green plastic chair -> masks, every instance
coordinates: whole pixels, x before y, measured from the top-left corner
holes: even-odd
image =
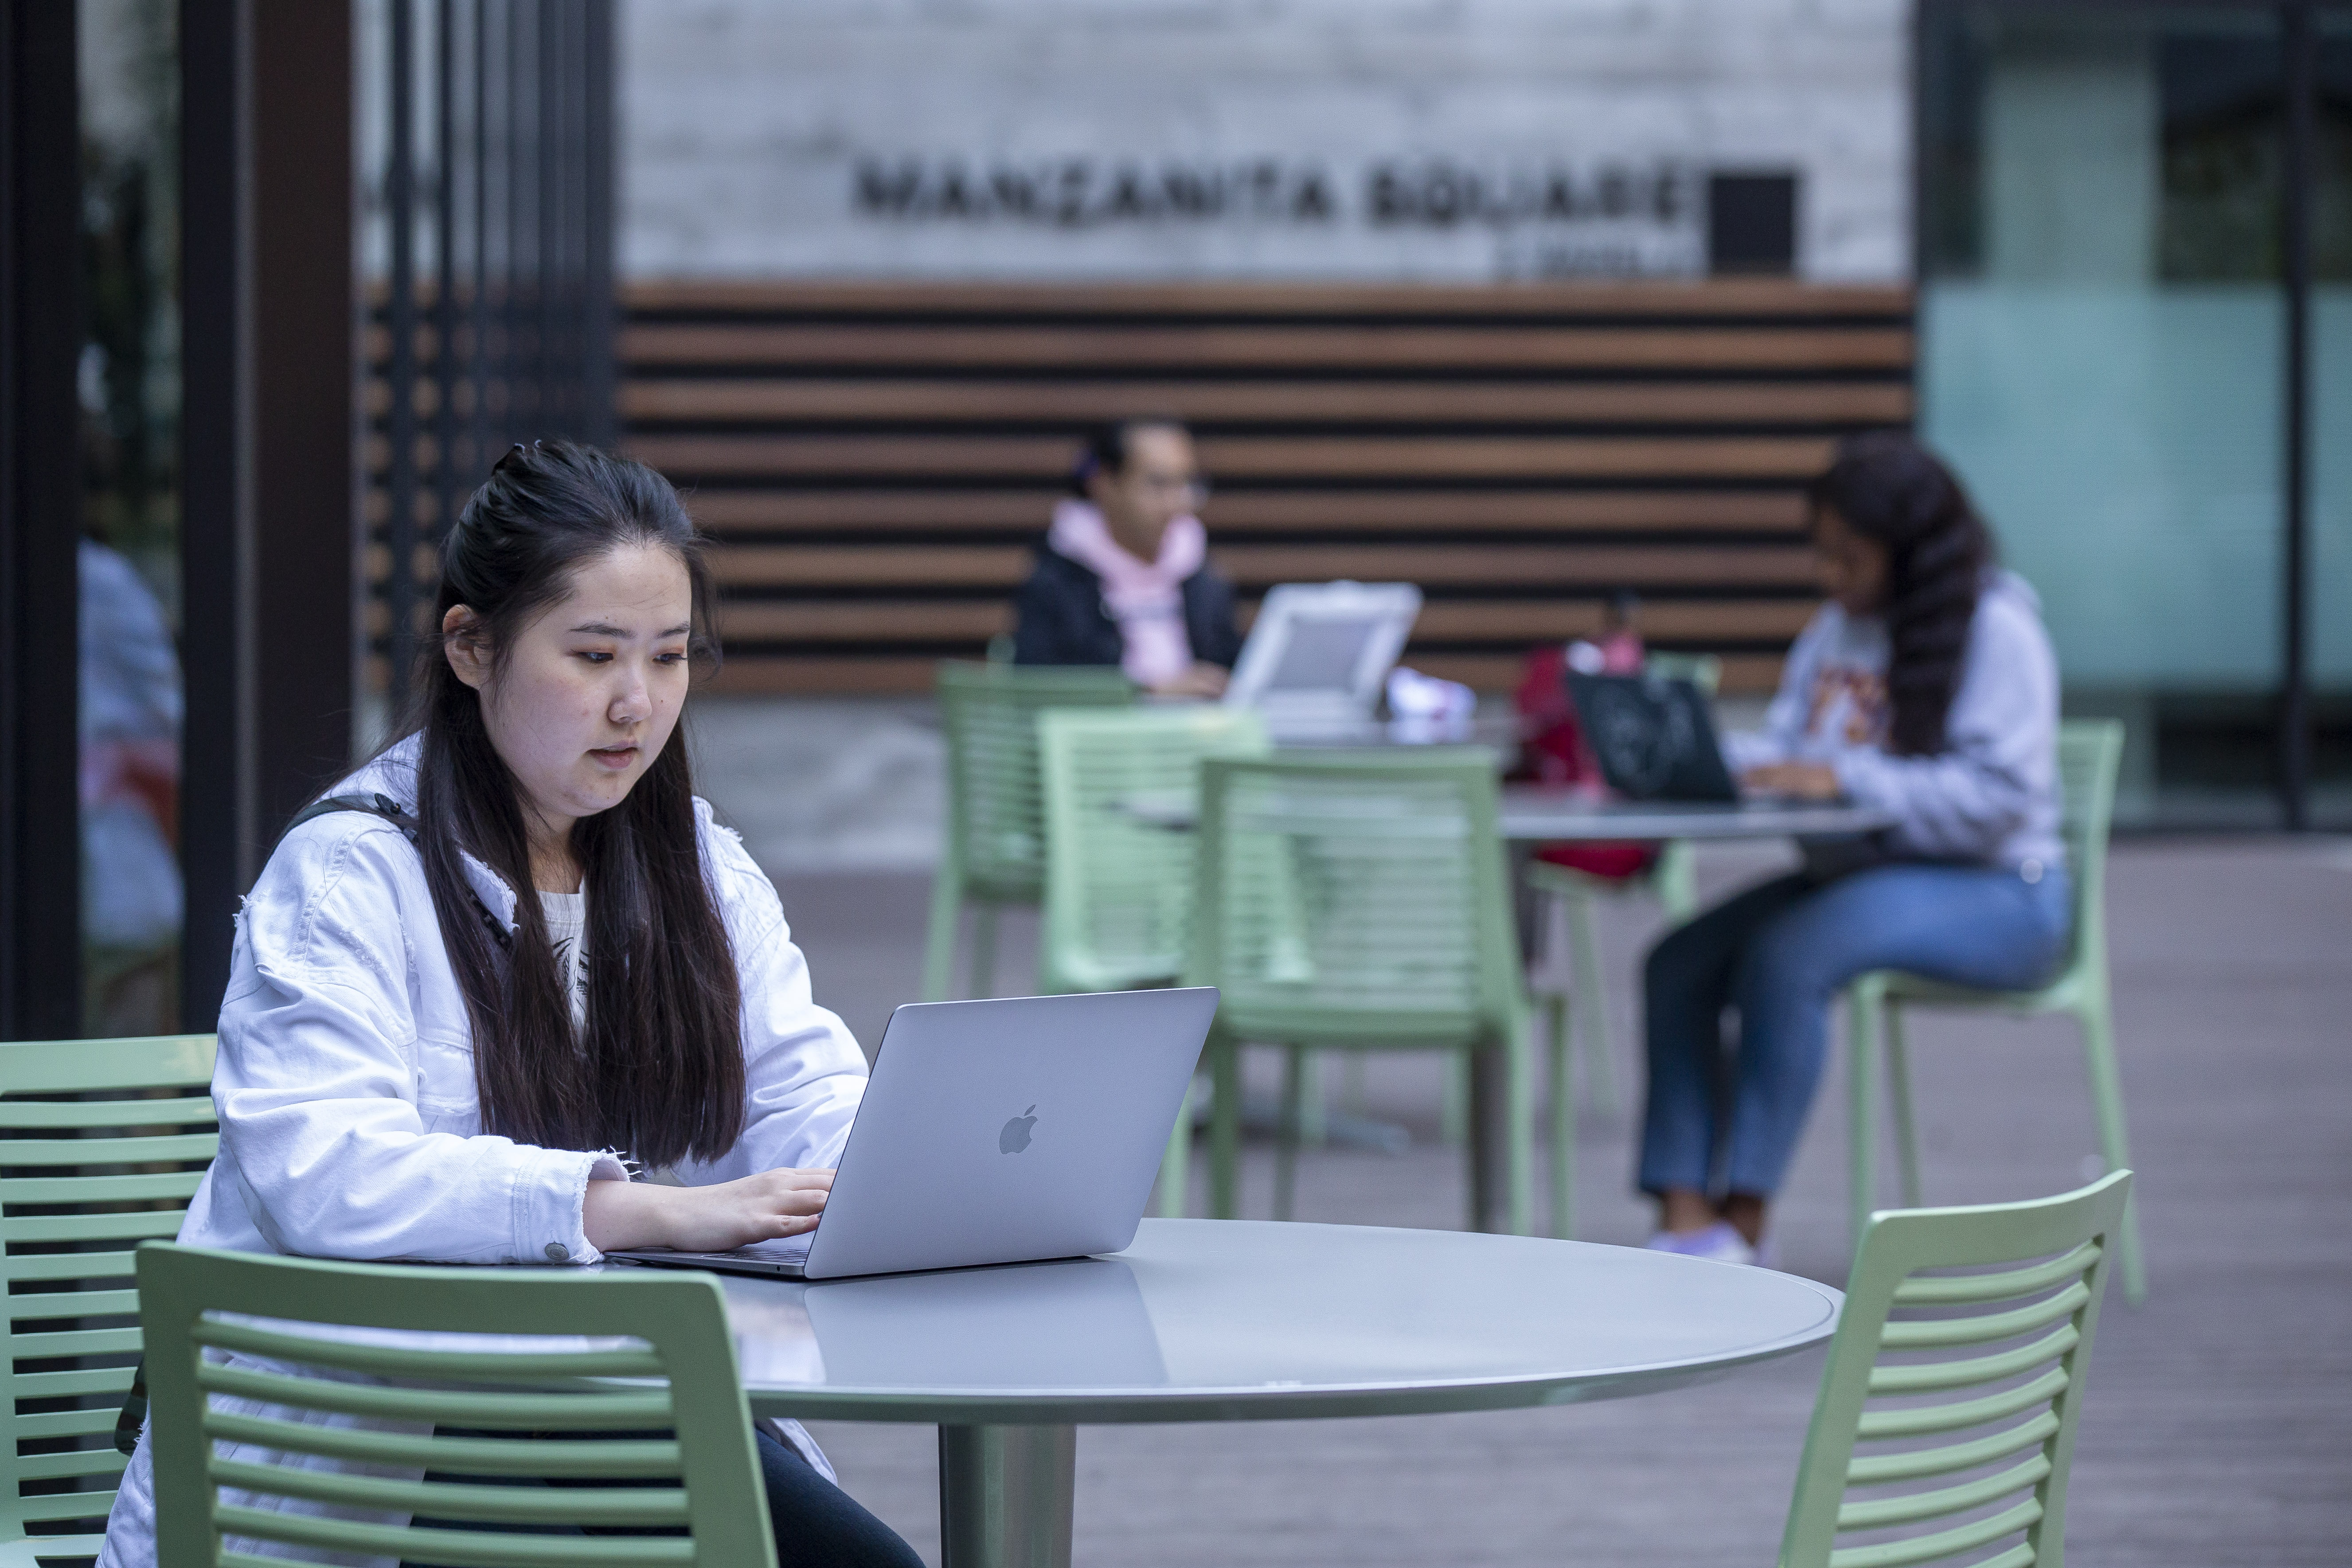
[[[1261,756],[1271,750],[1262,719],[1255,710],[1189,704],[1113,710],[1049,710],[1039,716],[1047,862],[1041,950],[1041,988],[1049,993],[1129,989],[1173,984],[1185,962],[1193,887],[1194,834],[1139,814],[1157,805],[1184,817],[1197,816],[1200,763],[1211,755]],[[1190,1091],[1171,1131],[1160,1181],[1160,1211],[1172,1217],[1183,1213],[1193,1130]]]
[[[1041,975],[1049,993],[1099,991],[1171,984],[1184,966],[1192,891],[1193,835],[1148,818],[1156,805],[1187,817],[1198,815],[1200,763],[1209,756],[1264,756],[1271,751],[1262,719],[1256,710],[1203,704],[1109,710],[1048,710],[1039,717],[1046,845]]]
[[[2119,1171],[2078,1192],[2032,1202],[1951,1209],[1885,1211],[1874,1215],[1855,1261],[1805,1446],[1779,1561],[1781,1568],[1888,1568],[1966,1555],[1974,1568],[2062,1568],[2067,1482],[2095,1330],[2128,1202],[2131,1173]]]
[[[1305,1050],[1420,1049],[1503,1052],[1507,1064],[1508,1224],[1520,1235],[1529,1226],[1529,1020],[1497,821],[1495,757],[1483,747],[1447,747],[1407,752],[1286,752],[1269,759],[1209,758],[1203,762],[1192,936],[1183,983],[1218,985],[1223,994],[1208,1047],[1213,1088],[1211,1147],[1213,1210],[1222,1218],[1235,1215],[1240,1098],[1238,1047],[1244,1042],[1290,1047],[1286,1089],[1287,1137],[1277,1159],[1276,1214],[1289,1213]]]
[[[4,1375],[7,1435],[0,1443],[0,1568],[31,1568],[35,1563],[88,1558],[97,1553],[125,1458],[113,1446],[113,1433],[142,1342],[136,1326],[90,1326],[137,1313],[132,1244],[174,1235],[218,1143],[209,1085],[215,1054],[213,1036],[190,1036],[0,1044],[0,1275],[9,1306]]]
[[[1696,911],[1696,855],[1688,840],[1664,842],[1650,869],[1623,880],[1597,877],[1572,868],[1531,860],[1527,868],[1527,884],[1540,900],[1541,926],[1549,944],[1564,946],[1568,984],[1559,987],[1533,986],[1547,1028],[1550,1080],[1556,1087],[1569,1084],[1572,1012],[1586,1081],[1594,1098],[1613,1116],[1622,1110],[1611,1039],[1604,973],[1598,953],[1596,910],[1600,902],[1645,896],[1654,899],[1676,925]],[[1688,679],[1711,698],[1720,687],[1721,661],[1717,657],[1657,653],[1646,658],[1646,672],[1660,679]],[[1554,1117],[1573,1112],[1574,1097],[1554,1089]],[[1570,1236],[1565,1215],[1555,1214],[1555,1235]]]
[[[1914,1207],[1921,1201],[1917,1143],[1901,1010],[1909,1007],[1992,1009],[2021,1016],[2062,1014],[2074,1017],[2081,1032],[2101,1154],[2109,1172],[2129,1164],[2126,1115],[2114,1039],[2111,985],[2105,925],[2105,873],[2116,786],[2125,735],[2120,721],[2071,721],[2060,725],[2058,749],[2063,801],[2063,831],[2073,875],[2074,924],[2070,954],[2057,976],[2038,990],[1989,993],[1887,971],[1864,976],[1850,989],[1852,1047],[1849,1089],[1849,1142],[1853,1231],[1858,1241],[1874,1199],[1876,1132],[1872,1078],[1876,1045],[1883,1044],[1904,1201]],[[2136,1307],[2145,1300],[2146,1283],[2135,1203],[2124,1217],[2118,1246],[2126,1300]]]
[[[147,1337],[161,1568],[260,1564],[226,1539],[396,1561],[509,1568],[583,1568],[583,1564],[774,1568],[776,1558],[752,1431],[717,1279],[688,1272],[419,1268],[320,1261],[147,1243],[137,1255],[142,1321]],[[592,1348],[412,1348],[304,1333],[284,1323],[470,1334],[622,1337],[632,1342]],[[225,1502],[216,1487],[362,1512],[356,1519]],[[327,1375],[298,1376],[204,1358],[207,1349],[305,1364]],[[354,1474],[268,1462],[277,1454],[327,1456],[373,1471]],[[580,1526],[683,1529],[685,1536],[580,1536]],[[281,1416],[210,1406],[214,1394],[286,1407]],[[562,1477],[562,1487],[520,1486],[458,1478]],[[328,1414],[369,1417],[366,1426],[321,1426]]]
[[[996,915],[1007,905],[1036,906],[1043,897],[1044,842],[1036,717],[1044,709],[1117,707],[1132,702],[1134,688],[1115,667],[1017,667],[1003,662],[943,661],[938,670],[937,693],[946,745],[948,800],[945,842],[931,903],[922,989],[925,1001],[945,1000],[952,988],[959,931],[965,904],[974,906],[971,988],[984,995],[992,988]]]

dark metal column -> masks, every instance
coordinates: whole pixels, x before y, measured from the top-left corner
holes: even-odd
[[[242,363],[251,300],[242,262],[247,193],[250,0],[183,0],[180,16],[182,112],[183,481],[182,556],[184,700],[181,856],[185,894],[180,1014],[184,1029],[205,1030],[215,1017],[227,976],[231,919],[249,879],[254,829],[247,804],[253,724],[249,660],[251,605],[248,422],[242,407],[248,385]]]
[[[78,698],[78,544],[80,509],[79,416],[76,378],[83,328],[76,5],[53,0],[0,0],[0,1038],[61,1038],[79,1036],[81,1002]]]
[[[2318,43],[2313,5],[2306,0],[2295,0],[2284,8],[2284,40],[2286,107],[2285,184],[2282,252],[2285,306],[2283,519],[2283,661],[2279,741],[2282,804],[2287,827],[2299,831],[2307,827],[2311,757],[2308,626],[2310,374],[2311,234],[2314,191]]]
[[[180,15],[183,115],[184,658],[186,700],[181,857],[186,887],[181,1014],[185,1029],[211,1028],[227,976],[234,912],[288,814],[348,763],[352,676],[352,577],[353,494],[350,9],[312,0],[184,0]]]

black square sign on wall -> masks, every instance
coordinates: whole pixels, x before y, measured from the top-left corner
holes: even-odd
[[[1794,272],[1799,175],[1795,173],[1716,173],[1708,176],[1707,199],[1709,272],[1716,275],[1785,276]]]

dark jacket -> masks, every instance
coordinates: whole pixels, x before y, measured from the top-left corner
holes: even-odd
[[[1091,569],[1041,544],[1034,570],[1016,595],[1015,662],[1037,665],[1118,665],[1122,661],[1123,642],[1117,620],[1103,605],[1100,578]],[[1181,584],[1187,634],[1194,659],[1231,668],[1242,642],[1234,624],[1233,586],[1211,566],[1205,564]]]

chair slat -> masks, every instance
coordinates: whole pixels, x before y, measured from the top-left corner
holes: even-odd
[[[89,1280],[128,1279],[135,1277],[135,1255],[127,1249],[47,1254],[16,1254],[0,1258],[0,1277],[11,1282],[37,1280]]]
[[[1853,1459],[1845,1471],[1847,1482],[1855,1485],[1872,1485],[1967,1470],[2041,1444],[2060,1428],[2061,1421],[2054,1412],[2043,1411],[2030,1420],[2000,1433],[1964,1443]]]
[[[113,1214],[0,1217],[0,1242],[14,1244],[108,1240],[166,1239],[177,1234],[184,1211],[184,1201],[179,1209]]]
[[[2046,1262],[2021,1269],[1963,1276],[1914,1277],[1904,1281],[1895,1292],[1895,1304],[1900,1307],[1931,1304],[1979,1303],[2032,1295],[2087,1272],[2103,1254],[2095,1242],[2084,1244]]]
[[[17,1413],[13,1419],[13,1434],[18,1441],[87,1436],[112,1432],[119,1413],[114,1408]],[[127,1372],[123,1383],[128,1386]]]
[[[0,1140],[0,1166],[15,1167],[60,1165],[90,1166],[212,1160],[218,1149],[217,1131],[203,1132],[130,1136]]]
[[[1927,1392],[1969,1386],[2016,1375],[2072,1349],[2079,1341],[2080,1335],[2070,1322],[2053,1333],[2023,1347],[1993,1355],[1964,1360],[1877,1367],[1872,1373],[1869,1386],[1871,1394]]]
[[[450,1568],[578,1568],[582,1564],[646,1565],[696,1563],[695,1542],[690,1539],[628,1537],[614,1538],[512,1535],[373,1524],[232,1505],[215,1505],[215,1520],[223,1533],[361,1555],[444,1564]]]
[[[2044,1512],[2040,1500],[2029,1498],[2012,1508],[1987,1519],[1931,1534],[1876,1545],[1836,1551],[1829,1556],[1830,1568],[1895,1568],[1949,1556],[1991,1542],[2033,1524]]]
[[[197,1095],[163,1099],[137,1099],[100,1101],[35,1101],[0,1097],[0,1130],[44,1130],[213,1124],[217,1110],[208,1094],[200,1089]]]
[[[120,1394],[130,1388],[133,1373],[131,1366],[115,1368],[79,1369],[35,1373],[16,1373],[8,1376],[5,1386],[9,1398],[23,1400]]]
[[[661,1363],[649,1350],[635,1348],[538,1352],[467,1352],[459,1363],[446,1352],[333,1340],[266,1328],[257,1324],[208,1320],[200,1324],[194,1335],[197,1342],[215,1348],[389,1377],[467,1377],[487,1380],[530,1381],[573,1377],[638,1377],[661,1375]]]
[[[207,1468],[218,1484],[351,1507],[470,1521],[541,1524],[669,1526],[687,1522],[686,1493],[678,1488],[549,1488],[414,1482],[331,1471],[215,1459]]]
[[[141,1331],[136,1327],[11,1334],[5,1341],[5,1353],[17,1359],[139,1353],[142,1349]]]
[[[119,1475],[128,1459],[110,1447],[103,1449],[79,1450],[48,1454],[17,1455],[14,1460],[15,1474],[20,1481],[28,1480]]]
[[[454,1438],[312,1425],[212,1411],[204,1416],[203,1430],[211,1437],[365,1464],[422,1468],[457,1474],[543,1477],[593,1477],[610,1473],[614,1466],[625,1462],[635,1474],[652,1476],[679,1475],[679,1447],[674,1442],[650,1439],[637,1444],[603,1446],[592,1455],[581,1442]]]
[[[198,1371],[198,1384],[210,1391],[240,1395],[278,1405],[392,1420],[411,1420],[458,1427],[604,1430],[652,1429],[669,1426],[673,1414],[667,1389],[604,1394],[535,1394],[506,1392],[459,1392],[444,1389],[415,1389],[286,1375],[210,1363]]]
[[[1979,1507],[2036,1483],[2053,1471],[2045,1455],[2036,1453],[2025,1461],[1990,1477],[1957,1486],[1895,1498],[1845,1504],[1838,1513],[1838,1527],[1842,1531],[1876,1529],[1944,1516]]]
[[[5,1298],[6,1320],[12,1324],[24,1321],[62,1318],[136,1314],[139,1298],[135,1289],[107,1289],[14,1294]]]
[[[2013,1337],[2071,1315],[2090,1300],[2088,1289],[2079,1281],[2043,1301],[2006,1312],[1920,1321],[1889,1322],[1885,1329],[1882,1342],[1887,1348],[1901,1349],[1957,1346]]]
[[[172,1202],[183,1209],[202,1184],[203,1171],[130,1174],[0,1178],[0,1203],[12,1207],[29,1205],[79,1205]]]
[[[2017,1388],[1978,1399],[1865,1414],[1860,1421],[1856,1435],[1863,1439],[1888,1438],[1964,1429],[2003,1418],[2054,1398],[2066,1387],[2069,1373],[2063,1368],[2054,1368],[2044,1375]]]

